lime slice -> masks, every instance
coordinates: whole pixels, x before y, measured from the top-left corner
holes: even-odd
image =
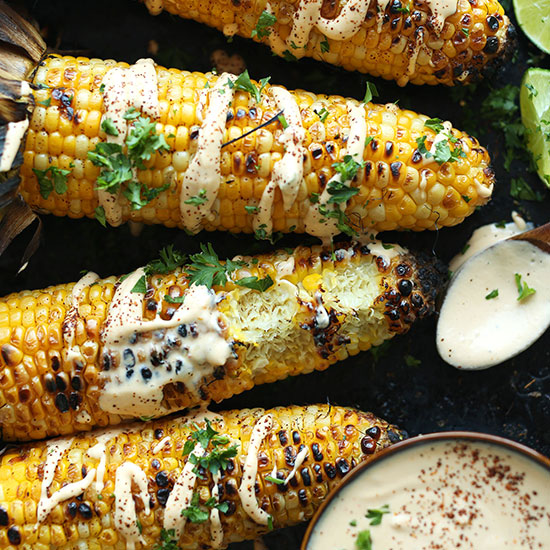
[[[539,48],[543,51],[550,54],[550,34],[549,30],[550,20],[550,0],[514,0],[514,10],[520,27],[530,40]]]
[[[550,187],[550,70],[533,68],[526,71],[523,78],[520,91],[520,102],[522,121],[528,131],[527,144],[536,164],[538,173],[542,180]]]

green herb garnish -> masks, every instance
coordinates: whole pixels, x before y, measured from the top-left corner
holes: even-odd
[[[424,127],[425,127],[432,130],[437,133],[439,133],[444,130],[444,126],[442,120],[438,118],[434,118],[426,121],[425,120]]]
[[[58,194],[64,194],[67,190],[67,184],[68,176],[71,172],[71,170],[64,170],[54,166],[50,166],[44,170],[33,168],[33,172],[37,177],[41,196],[45,199],[47,199],[53,190]]]
[[[113,120],[109,118],[104,118],[101,123],[101,129],[108,135],[114,136],[118,136],[119,135],[119,131],[118,130],[114,124]]]
[[[389,505],[385,505],[378,509],[368,509],[365,517],[371,520],[370,523],[371,526],[375,526],[380,525],[382,521],[383,515],[390,513],[389,509]]]
[[[519,301],[523,300],[532,295],[536,293],[536,289],[530,288],[526,282],[522,282],[522,276],[516,272],[515,276],[515,280],[518,291],[518,296],[517,300]]]
[[[521,178],[515,178],[511,180],[510,194],[513,198],[518,199],[541,202],[544,198],[543,194],[538,191],[533,190],[531,186]]]
[[[404,356],[404,360],[407,367],[416,367],[421,365],[421,360],[418,359],[411,355],[408,354]]]
[[[315,111],[315,112],[319,117],[320,121],[323,123],[325,122],[329,114],[329,113],[327,109],[323,107],[319,112]]]
[[[378,97],[379,95],[377,88],[374,84],[369,81],[366,81],[366,90],[364,98],[362,102],[362,103],[366,103],[371,101],[374,97]]]
[[[265,278],[259,279],[255,276],[247,277],[234,281],[237,285],[263,292],[272,286],[274,283],[271,277],[268,274]]]
[[[106,216],[105,211],[103,206],[97,206],[94,212],[95,219],[104,227],[106,227],[107,222],[106,221]]]
[[[324,53],[326,53],[330,51],[330,45],[327,38],[325,37],[323,41],[321,42],[320,43],[321,52]]]
[[[364,530],[359,532],[357,538],[355,542],[355,550],[372,550],[372,542],[371,535],[369,530]]]
[[[275,484],[277,485],[281,485],[285,483],[284,479],[279,479],[274,477],[270,475],[266,475],[268,476],[265,476],[265,480]]]
[[[153,550],[179,550],[179,548],[174,529],[167,530],[161,527],[160,536],[160,542],[155,546]]]
[[[190,256],[191,263],[188,267],[188,272],[190,276],[190,284],[204,285],[211,289],[215,285],[223,286],[228,281],[228,275],[240,267],[244,266],[246,262],[229,260],[222,264],[209,242],[207,245],[201,244],[201,252]]]
[[[498,289],[495,289],[485,296],[485,299],[488,300],[493,299],[499,296],[499,292]]]
[[[277,22],[277,17],[266,10],[264,10],[260,16],[258,20],[255,28],[251,33],[252,38],[256,37],[259,39],[266,37],[270,35],[272,31],[271,27]]]
[[[235,80],[234,85],[236,89],[250,93],[253,98],[255,99],[256,103],[260,103],[261,99],[261,95],[265,87],[269,81],[271,77],[267,77],[260,80],[260,88],[253,84],[251,80],[247,69],[240,76]]]
[[[206,196],[207,192],[206,193],[206,189],[201,189],[198,195],[192,197],[184,201],[185,204],[191,204],[189,205],[199,206],[203,204],[208,200]]]

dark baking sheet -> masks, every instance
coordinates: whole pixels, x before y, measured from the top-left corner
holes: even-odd
[[[376,353],[367,352],[318,373],[293,378],[268,386],[261,386],[214,407],[218,409],[323,402],[360,406],[402,426],[412,435],[444,430],[464,429],[501,435],[522,442],[550,456],[550,331],[523,354],[491,370],[476,372],[459,372],[440,360],[435,349],[435,317],[417,326]],[[254,79],[271,75],[272,81],[290,87],[362,98],[366,77],[308,60],[293,64],[274,57],[266,48],[238,38],[230,43],[218,32],[167,14],[152,18],[141,4],[130,0],[107,1],[27,0],[26,7],[46,31],[49,44],[71,54],[131,61],[151,55],[147,50],[151,38],[159,44],[158,63],[202,72],[211,69],[211,51],[220,48],[243,56]],[[91,269],[103,276],[128,272],[157,256],[158,250],[170,242],[191,253],[198,250],[200,242],[212,242],[217,250],[227,255],[273,248],[269,244],[256,242],[253,237],[203,233],[192,238],[179,231],[147,226],[138,238],[132,237],[127,227],[103,229],[96,221],[43,217],[43,244],[24,272],[16,276],[27,233],[15,243],[0,260],[0,294],[78,280],[82,269]],[[490,86],[518,85],[530,59],[540,53],[520,35],[516,56],[492,82],[478,86],[468,105],[473,109],[480,141],[489,147],[498,179],[492,202],[455,228],[420,234],[387,234],[383,237],[438,256],[446,262],[460,250],[475,227],[509,218],[513,208],[538,225],[550,218],[550,194],[524,162],[514,162],[509,174],[503,167],[503,136],[488,129],[481,112],[481,102],[491,91]],[[441,87],[400,87],[378,79],[368,78],[379,86],[380,102],[399,101],[399,105],[452,121],[457,128],[471,125],[472,116],[461,105],[456,91]],[[522,177],[545,197],[542,202],[514,201],[509,194],[511,177]],[[305,527],[301,526],[270,534],[265,540],[270,549],[297,547]],[[315,241],[309,237],[289,236],[279,243],[284,246]],[[412,367],[405,365],[405,355],[416,357],[422,364]],[[548,57],[540,56],[534,60],[540,66],[550,67]],[[251,548],[253,543],[244,543],[233,548]]]

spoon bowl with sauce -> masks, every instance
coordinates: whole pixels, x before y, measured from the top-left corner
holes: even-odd
[[[369,461],[358,466],[325,501],[311,521],[300,550],[356,550],[360,548],[401,550],[437,548],[441,550],[482,550],[503,549],[528,550],[548,548],[550,537],[550,507],[547,499],[550,489],[550,460],[525,446],[500,437],[472,432],[444,432],[413,438],[390,447]]]
[[[443,360],[460,369],[478,370],[488,368],[508,360],[531,346],[547,329],[550,324],[550,223],[543,226],[517,234],[507,224],[500,233],[495,228],[489,232],[482,228],[474,233],[462,256],[455,258],[450,265],[455,274],[451,280],[441,306],[436,337],[438,351]]]

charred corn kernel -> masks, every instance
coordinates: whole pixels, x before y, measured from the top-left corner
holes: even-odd
[[[398,246],[387,250],[377,241],[368,245],[298,248],[291,253],[284,251],[240,259],[245,263],[225,285],[210,291],[216,305],[211,306],[221,329],[216,341],[227,353],[220,362],[203,364],[205,369],[197,383],[185,377],[161,384],[162,414],[212,400],[219,401],[258,384],[272,382],[294,374],[320,369],[408,330],[412,323],[432,312],[439,276],[433,264],[419,261]],[[70,284],[7,296],[0,301],[0,332],[7,334],[0,344],[0,400],[17,407],[17,415],[6,405],[0,411],[0,425],[4,440],[29,439],[88,430],[93,427],[120,423],[120,415],[141,416],[117,403],[116,411],[104,404],[110,374],[123,359],[104,339],[107,314],[116,315],[115,278],[80,285],[80,296],[73,296],[75,285]],[[153,349],[139,347],[145,342],[156,342],[166,350],[180,346],[189,329],[184,325],[180,334],[177,321],[170,324],[180,306],[177,298],[191,293],[187,273],[184,268],[164,275],[152,274],[146,278],[147,298],[137,293],[142,319],[163,319],[169,328],[144,329],[143,336],[124,345],[124,357],[138,357],[137,374],[157,368],[159,359]],[[239,285],[235,281],[255,276],[257,281],[272,279],[273,283],[263,292]],[[165,358],[160,364],[170,366],[171,359]],[[219,209],[232,208],[230,201]],[[376,247],[372,255],[369,246]]]
[[[143,0],[148,5],[160,5],[171,13],[207,24],[229,34],[236,34],[268,44],[277,55],[306,56],[355,70],[395,80],[402,86],[410,81],[415,84],[441,84],[451,85],[475,81],[510,54],[514,43],[514,30],[501,5],[496,0],[479,0],[474,6],[467,0],[458,0],[456,12],[443,21],[433,18],[431,2],[413,0],[408,6],[409,10],[399,12],[385,2],[383,8],[375,1],[362,3],[357,9],[365,11],[362,24],[343,41],[339,36],[327,38],[314,24],[318,15],[330,26],[331,20],[347,16],[341,12],[346,3],[342,0],[331,2],[318,2],[318,13],[309,11],[307,17],[303,15],[307,2],[303,0],[272,0],[267,7],[265,2],[256,0],[248,3],[224,2],[217,0],[165,0],[159,1]],[[276,17],[276,23],[266,28],[257,26],[261,15],[266,9]],[[303,32],[309,33],[304,44],[297,49],[290,36],[293,31],[299,35]]]
[[[0,460],[2,491],[0,498],[0,549],[26,548],[54,550],[67,547],[103,550],[109,548],[124,549],[130,542],[127,527],[115,511],[116,500],[123,497],[115,478],[125,464],[131,463],[136,471],[147,479],[145,493],[140,500],[137,485],[133,482],[125,513],[133,512],[139,525],[139,540],[135,541],[135,549],[152,548],[160,544],[168,515],[176,504],[178,517],[185,505],[171,502],[170,496],[189,457],[183,457],[183,446],[197,428],[206,428],[204,417],[193,415],[168,420],[136,424],[101,432],[94,432],[71,439],[61,439],[8,449]],[[231,542],[256,538],[270,528],[248,516],[239,492],[242,483],[246,481],[244,466],[247,459],[256,464],[257,471],[252,490],[252,505],[270,515],[274,527],[279,528],[309,519],[329,492],[357,465],[404,437],[399,429],[371,414],[348,408],[325,405],[281,407],[269,410],[255,409],[207,414],[213,429],[236,445],[236,455],[229,458],[227,466],[215,481],[210,471],[204,472],[192,482],[190,496],[197,493],[202,507],[211,498],[222,504],[219,516],[222,536],[218,544],[213,543],[211,532],[214,522],[210,519],[197,523],[187,522],[179,535],[172,534],[174,546],[186,550],[226,547]],[[47,495],[55,499],[60,489],[82,481],[91,472],[97,482],[97,468],[103,456],[106,461],[103,490],[98,493],[94,482],[73,496],[63,499],[45,515],[38,516],[39,509],[47,509],[48,499],[41,498],[45,476],[36,473],[50,467],[55,474],[47,487]],[[252,435],[266,423],[257,455],[250,448]],[[270,475],[285,481],[295,465],[299,466],[292,481],[278,485],[265,478]],[[103,455],[90,457],[87,450],[104,444]],[[151,512],[146,515],[141,504],[145,497]],[[156,448],[163,438],[167,438],[161,449]]]
[[[368,142],[363,153],[364,166],[360,166],[353,184],[362,191],[349,202],[346,213],[354,212],[353,223],[360,227],[376,230],[440,228],[457,224],[490,198],[494,180],[488,154],[475,139],[457,130],[451,132],[466,155],[451,163],[440,164],[421,156],[416,139],[426,136],[428,147],[435,135],[423,125],[428,117],[392,106],[366,104]],[[55,80],[54,75],[68,67],[73,75],[74,95],[60,100],[60,89],[39,90],[40,96],[50,100],[49,107],[41,105],[34,109],[26,142],[20,192],[30,206],[60,216],[93,217],[99,202],[93,185],[101,170],[89,161],[88,154],[106,136],[98,129],[104,112],[103,98],[99,91],[102,79],[111,67],[128,65],[92,59],[53,56],[46,59],[35,75],[34,84],[47,84]],[[170,187],[145,207],[133,211],[125,198],[121,197],[122,219],[184,227],[179,200],[184,184],[184,176],[196,154],[204,111],[205,82],[214,87],[218,76],[157,68],[160,109],[157,131],[165,135],[171,151],[153,155],[145,170],[138,171],[138,181],[152,189],[168,183]],[[343,161],[347,151],[346,142],[351,125],[347,99],[299,91],[291,93],[300,108],[305,131],[302,189],[292,206],[285,211],[282,192],[275,191],[272,215],[274,230],[304,232],[306,216],[311,207],[310,199],[323,191],[336,172],[333,165]],[[276,120],[260,130],[221,149],[221,182],[216,196],[224,209],[202,219],[203,229],[252,233],[254,229],[255,212],[234,208],[239,201],[250,207],[257,206],[278,162],[285,157],[285,148],[281,140],[283,129],[280,121]],[[258,104],[246,93],[238,91],[226,118],[224,143],[237,138],[273,118],[276,112],[269,84],[264,89]],[[51,165],[70,170],[67,195],[52,191],[47,199],[41,195],[37,177],[31,169],[46,170]],[[443,221],[434,210],[448,190],[470,188],[467,208],[449,212]],[[442,192],[414,193],[423,172],[428,173],[445,188]],[[412,223],[411,198],[419,205],[419,224]],[[375,189],[381,190],[376,207],[367,202]],[[404,193],[392,193],[396,187]],[[318,115],[326,109],[326,117]],[[91,88],[78,89],[80,84]]]

